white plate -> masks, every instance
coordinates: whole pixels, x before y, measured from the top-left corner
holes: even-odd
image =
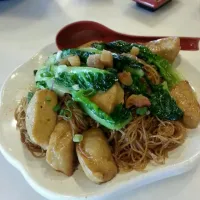
[[[77,170],[72,177],[67,177],[60,173],[55,171],[46,163],[44,159],[35,159],[22,144],[20,141],[20,135],[15,126],[16,123],[14,119],[13,114],[17,104],[24,95],[26,95],[29,87],[33,82],[33,70],[39,67],[49,54],[54,52],[57,50],[55,44],[51,44],[43,49],[27,62],[13,71],[4,84],[1,91],[0,118],[0,150],[7,160],[22,173],[27,182],[39,193],[50,200],[85,199],[87,196],[87,199],[100,199],[118,192],[122,192],[168,177],[180,174],[189,170],[195,166],[200,156],[200,135],[199,128],[195,130],[189,131],[186,141],[183,145],[170,153],[165,165],[157,166],[148,165],[146,172],[132,172],[124,174],[118,174],[114,179],[107,183],[101,185],[97,185],[88,180],[81,169]],[[178,69],[190,82],[198,94],[200,91],[200,73],[198,68],[197,68],[200,62],[199,52],[181,52],[181,54],[177,60]]]

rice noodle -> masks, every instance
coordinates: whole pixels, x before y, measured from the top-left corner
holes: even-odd
[[[113,155],[118,166],[121,171],[139,170],[143,170],[150,161],[159,164],[164,164],[164,163],[169,151],[177,147],[183,143],[185,139],[186,135],[186,130],[180,122],[176,121],[162,121],[154,117],[148,116],[140,116],[133,120],[127,127],[120,131],[111,132],[109,140],[113,143]]]
[[[118,166],[121,171],[139,170],[143,170],[150,161],[152,161],[157,164],[164,164],[165,160],[168,156],[168,152],[179,146],[184,142],[186,135],[186,130],[180,122],[176,121],[163,121],[155,117],[149,116],[141,116],[136,118],[124,128],[118,131],[114,131],[106,130],[110,136],[108,140],[110,142],[113,152],[113,156]],[[27,98],[23,98],[16,109],[15,114],[15,118],[17,121],[17,127],[20,131],[22,144],[23,142],[34,157],[45,157],[45,151],[39,146],[32,143],[27,133],[25,119],[27,105]],[[90,127],[99,127],[98,123],[89,117],[84,115],[84,113],[78,106],[75,101],[70,107],[72,113],[72,117],[67,121],[69,121],[74,134],[81,133],[86,130]],[[68,95],[61,99],[61,102],[71,100],[71,97]]]
[[[66,94],[61,100],[61,107],[65,109],[65,108],[69,109],[71,111],[72,115],[70,119],[68,119],[69,122],[71,126],[72,132],[73,130],[73,135],[79,133],[80,133],[88,129],[89,125],[89,123],[85,114],[79,107],[77,103],[73,101],[72,100],[71,96],[68,94]],[[68,101],[70,101],[73,103],[67,108],[66,105]],[[59,117],[58,120],[60,120]]]

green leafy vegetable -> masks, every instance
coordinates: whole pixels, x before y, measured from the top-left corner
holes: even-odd
[[[149,85],[147,83],[145,79],[141,78],[138,76],[132,76],[132,78],[133,82],[131,86],[127,86],[125,87],[133,93],[136,94],[142,94],[146,96],[148,95],[148,89]]]
[[[118,130],[122,128],[131,121],[132,117],[131,112],[127,109],[125,108],[121,105],[116,106],[116,107],[113,112],[109,115],[103,111],[94,103],[87,97],[82,94],[84,94],[84,90],[79,90],[81,91],[73,91],[72,96],[74,100],[75,101],[80,103],[80,105],[85,112],[92,118],[102,125],[110,129],[114,130]]]
[[[75,134],[73,138],[73,142],[81,142],[83,139],[83,135],[79,134]]]
[[[139,115],[143,116],[144,115],[147,113],[148,109],[147,107],[143,107],[141,108],[137,108],[136,110],[136,114]]]
[[[93,89],[87,89],[89,90],[85,90],[83,93],[83,95],[87,97],[91,97],[95,95],[96,93],[97,92]]]
[[[123,71],[125,67],[126,68],[127,67],[139,69],[143,67],[143,64],[140,63],[136,60],[127,56],[114,53],[112,53],[113,59],[113,67],[119,71]]]
[[[132,48],[131,43],[127,43],[127,42],[120,40],[116,40],[118,41],[115,41],[107,43],[93,43],[92,46],[93,47],[99,50],[101,50],[105,49],[113,51],[119,53],[126,53],[130,52],[130,51]]]
[[[106,49],[117,52],[118,53],[127,53],[131,51],[132,47],[137,47],[139,50],[139,55],[138,53],[137,57],[143,60],[148,64],[156,66],[160,73],[163,78],[167,81],[169,88],[170,88],[182,80],[182,79],[178,73],[167,60],[156,54],[155,54],[152,52],[146,47],[142,45],[138,44],[130,43],[123,41],[118,40],[120,41],[115,41],[108,43],[102,43],[98,44],[94,43],[92,46],[98,49],[102,49],[100,48],[103,47]]]
[[[34,76],[35,76],[38,70],[34,70],[33,72]]]
[[[72,90],[74,85],[79,85],[77,86],[81,89],[92,89],[96,91],[105,91],[112,87],[114,83],[118,80],[117,77],[117,73],[112,72],[95,68],[87,67],[67,67],[61,66],[63,67],[58,66],[55,71],[55,82],[59,85],[61,85]]]
[[[114,120],[116,124],[121,124],[123,121],[130,120],[131,113],[130,112],[128,109],[124,108],[122,104],[118,104],[114,109],[112,113],[111,112],[110,117]]]
[[[102,42],[98,43],[99,42],[95,43],[94,43],[91,45],[92,47],[97,49],[100,50],[108,49],[107,44]]]
[[[61,109],[61,107],[58,103],[57,105],[53,107],[53,111],[55,112],[59,112]]]
[[[28,92],[27,99],[28,103],[29,103],[34,95],[34,93],[32,92]]]
[[[54,65],[59,65],[59,62],[63,59],[69,57],[67,56],[75,55],[79,56],[80,59],[83,65],[85,65],[88,57],[89,57],[89,55],[95,54],[99,54],[102,52],[94,48],[82,48],[80,49],[68,49],[60,51],[48,57],[48,58],[45,63],[45,65],[49,66]]]
[[[107,43],[93,43],[92,46],[93,47],[98,49],[99,50],[103,49],[101,48],[113,51],[119,53],[128,53],[130,52],[132,48],[132,44],[121,40],[116,40],[118,41],[115,41]]]
[[[168,91],[169,93],[169,90],[168,85],[166,81],[165,81],[161,84],[163,87],[163,89]]]
[[[44,89],[48,88],[48,87],[45,81],[36,81],[36,88]]]
[[[61,109],[58,116],[62,118],[67,121],[68,120],[72,118],[72,114],[71,110],[66,108],[67,109]]]
[[[80,89],[92,89],[96,91],[105,91],[112,87],[114,83],[118,80],[117,78],[117,74],[115,70],[110,71],[98,69],[97,68],[85,67],[68,67],[64,65],[59,65],[61,66],[51,66],[51,70],[49,71],[48,67],[38,70],[35,79],[37,87],[43,89],[45,88],[54,90],[57,94],[62,96],[62,94],[66,93],[70,93],[70,91]]]
[[[87,58],[90,56],[88,55],[99,54],[102,52],[98,50],[93,48],[82,48],[80,49],[72,49],[64,50],[62,53],[61,59],[62,57],[64,58],[68,56],[69,55],[75,55],[79,56],[80,59],[84,66],[86,64],[87,60]]]
[[[55,91],[59,96],[63,96],[64,93],[68,93],[69,91],[69,89],[60,84],[57,84],[55,81],[55,73],[54,69],[57,67],[51,66],[51,68],[47,67],[44,67],[38,70],[35,77],[36,87],[40,89],[47,89]],[[46,74],[47,76],[44,75]]]
[[[151,114],[163,120],[178,120],[183,117],[183,112],[177,105],[175,101],[170,95],[168,91],[164,89],[162,85],[157,85],[159,86],[154,86],[153,90],[154,90],[150,97],[151,106],[150,107]]]
[[[141,69],[137,69],[129,67],[125,67],[124,70],[131,73],[133,77],[134,76],[143,77],[144,75],[144,71]]]
[[[139,52],[138,57],[148,63],[148,64],[155,65],[159,71],[162,77],[167,81],[168,85],[170,88],[180,82],[182,79],[178,73],[167,60],[158,55],[151,52],[147,47],[137,44],[132,44],[132,46],[139,48]]]

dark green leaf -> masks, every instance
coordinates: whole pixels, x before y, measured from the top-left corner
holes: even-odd
[[[112,113],[111,112],[110,116],[116,123],[120,123],[120,121],[126,121],[130,116],[130,111],[123,106],[122,104],[118,104],[114,109]]]
[[[134,76],[143,77],[144,75],[144,71],[141,69],[137,69],[129,67],[125,67],[124,70],[131,73],[133,77]]]
[[[38,70],[35,70],[33,71],[34,75],[35,76]]]
[[[141,60],[142,59],[149,64],[156,66],[158,70],[159,71],[161,76],[167,81],[168,85],[170,88],[175,85],[179,82],[180,82],[181,78],[179,74],[178,73],[167,60],[158,55],[151,52],[147,47],[137,44],[132,44],[132,46],[139,48],[139,52],[138,56]]]
[[[95,68],[87,67],[65,67],[67,68],[60,73],[58,69],[55,70],[59,72],[56,75],[55,81],[56,83],[66,87],[67,88],[71,88],[71,90],[73,90],[73,86],[77,84],[80,89],[88,90],[86,89],[91,89],[97,91],[105,91],[112,87],[114,83],[118,80],[117,77],[117,73],[106,71],[108,70],[103,70]]]
[[[93,47],[98,49],[99,50],[105,49],[113,51],[119,53],[126,53],[130,52],[130,51],[132,47],[131,43],[126,42],[124,41],[119,40],[115,41],[107,43],[93,43],[92,45]]]
[[[136,114],[139,115],[143,116],[144,115],[147,113],[148,109],[147,107],[143,107],[141,108],[137,108],[136,110]]]
[[[106,44],[104,43],[93,43],[91,46],[94,48],[99,49],[97,50],[102,50],[107,49],[106,46]]]
[[[68,120],[72,118],[72,113],[70,109],[61,109],[59,115],[57,115],[65,120]]]
[[[140,63],[136,60],[127,56],[122,55],[114,53],[112,53],[113,59],[113,64],[114,68],[118,70],[119,71],[123,71],[125,67],[126,68],[127,67],[139,69],[143,67],[143,64]]]
[[[178,73],[167,60],[156,54],[155,54],[152,52],[146,47],[142,45],[138,44],[130,43],[123,41],[122,41],[118,40],[120,41],[115,41],[108,43],[101,43],[101,45],[96,45],[95,47],[97,48],[103,46],[104,46],[105,49],[117,52],[118,53],[129,53],[133,46],[139,48],[139,55],[138,53],[137,57],[143,60],[147,63],[151,65],[154,65],[159,71],[162,77],[167,81],[168,85],[170,88],[176,84],[181,80],[182,80],[181,76]]]
[[[53,111],[55,112],[59,112],[61,108],[61,107],[58,103],[57,105],[53,107]]]
[[[132,78],[133,82],[131,86],[125,87],[133,93],[136,94],[142,94],[146,96],[147,96],[149,92],[148,93],[148,88],[149,86],[145,79],[141,78],[138,76],[132,76]]]
[[[48,87],[45,81],[37,81],[36,83],[36,87],[39,88],[43,89],[47,89]]]
[[[153,91],[153,92],[150,97],[151,106],[150,107],[151,114],[163,120],[178,120],[183,117],[183,112],[177,105],[175,101],[170,95],[168,91],[164,89],[162,85],[158,86],[154,86]]]
[[[28,102],[29,103],[34,95],[34,93],[32,92],[28,92],[27,98]]]

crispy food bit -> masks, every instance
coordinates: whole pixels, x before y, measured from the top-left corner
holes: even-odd
[[[129,108],[133,106],[140,107],[150,106],[151,104],[148,98],[142,95],[136,95],[132,94],[131,97],[130,95],[126,101],[126,108]]]
[[[123,71],[125,72],[118,73],[118,77],[120,81],[123,85],[129,86],[132,85],[133,81],[131,75],[131,73],[129,72]]]
[[[59,63],[59,65],[63,65],[70,66],[71,65],[68,59],[69,58],[66,58],[62,59]]]
[[[108,67],[112,68],[113,66],[113,57],[111,52],[106,50],[103,50],[100,58],[101,62],[107,67]]]
[[[139,48],[135,47],[132,47],[131,51],[130,52],[131,55],[136,56],[139,54]]]
[[[75,55],[74,56],[70,56],[67,58],[71,66],[80,66],[81,64],[81,62],[79,56]]]
[[[89,67],[93,67],[97,68],[102,69],[104,68],[104,64],[101,62],[100,57],[102,57],[98,54],[93,54],[95,55],[89,55],[89,57],[87,59],[87,66]]]

